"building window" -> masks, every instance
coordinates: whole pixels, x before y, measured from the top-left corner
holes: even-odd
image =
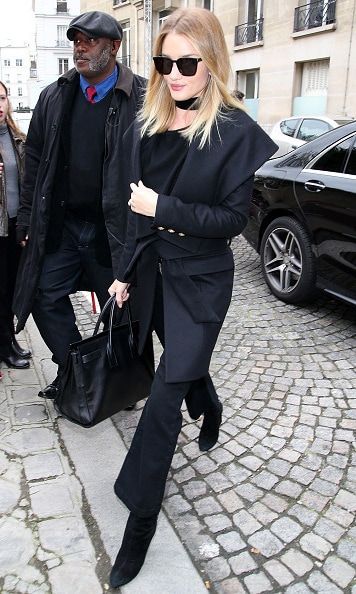
[[[202,7],[210,11],[212,11],[213,7],[213,0],[202,0]]]
[[[129,0],[113,0],[113,7],[114,7],[127,2]]]
[[[121,23],[122,28],[123,32],[123,35],[118,55],[119,60],[126,66],[130,67],[130,22],[126,21]]]
[[[316,61],[306,62],[302,64],[301,96],[314,96],[327,95],[328,83],[329,60],[318,60]]]
[[[259,70],[255,70],[247,71],[245,74],[245,99],[257,99],[259,96]]]
[[[8,95],[9,96],[11,96],[11,90],[9,86],[7,87]]]
[[[37,77],[37,67],[36,62],[35,60],[31,60],[30,67],[30,78],[34,78]]]
[[[159,29],[160,29],[166,19],[171,15],[171,11],[167,10],[163,10],[158,12],[158,23]]]
[[[4,62],[4,66],[7,67],[5,66],[10,66],[11,64],[10,65],[10,60],[5,59]]]
[[[336,0],[320,0],[312,1],[312,0],[307,3],[304,1],[302,5],[295,8],[294,21],[294,32],[306,30],[334,23],[335,22],[336,6]]]
[[[244,23],[235,27],[235,46],[245,45],[243,44],[258,42],[263,40],[263,0],[248,0],[247,7],[247,15],[246,13],[247,22]]]
[[[67,4],[67,0],[57,0],[57,14],[60,13],[67,13],[68,11]]]
[[[69,68],[69,62],[68,58],[59,58],[58,61],[58,74],[61,75],[67,72]]]
[[[300,63],[296,64],[296,95],[293,101],[293,111],[292,115],[296,116],[313,114],[314,115],[322,115],[326,113],[328,85],[329,60],[327,59]]]
[[[22,94],[22,87],[18,87],[18,96],[22,96],[23,92]]]
[[[20,67],[24,64],[23,63],[22,59],[16,59],[16,66]]]
[[[65,25],[57,25],[57,46],[60,47],[69,47],[70,43],[66,36],[67,26]]]
[[[255,69],[251,70],[241,71],[236,73],[236,88],[244,94],[244,103],[250,116],[257,121],[259,102],[259,89],[260,69]]]

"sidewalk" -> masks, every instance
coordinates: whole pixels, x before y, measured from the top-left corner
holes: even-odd
[[[0,587],[1,593],[96,594],[113,591],[107,586],[110,567],[120,544],[128,512],[113,493],[112,485],[125,455],[126,449],[112,421],[108,420],[91,429],[84,429],[57,417],[51,402],[38,399],[38,389],[53,379],[55,368],[32,320],[28,321],[26,331],[18,338],[23,346],[29,346],[34,354],[29,370],[3,370],[4,377],[0,384]],[[130,584],[121,589],[124,594],[153,594],[159,592],[166,594],[205,594],[207,589],[163,512],[160,516],[157,532],[140,575]]]
[[[159,528],[148,553],[147,562],[136,579],[121,591],[125,594],[211,594],[356,594],[356,310],[323,296],[305,308],[283,304],[270,294],[263,281],[257,255],[241,237],[232,243],[237,270],[232,302],[215,350],[210,369],[224,408],[218,445],[208,452],[200,452],[197,443],[200,421],[194,423],[183,410],[184,421],[169,476]],[[92,429],[82,429],[62,419],[57,419],[51,402],[46,403],[37,397],[38,388],[54,378],[53,364],[31,321],[20,341],[29,341],[35,355],[30,371],[4,371],[5,378],[0,382],[0,593],[95,594],[106,591],[110,565],[119,545],[127,512],[113,495],[112,484],[137,425],[140,409],[121,413]],[[81,333],[92,333],[95,320],[86,297],[77,294],[73,300]]]

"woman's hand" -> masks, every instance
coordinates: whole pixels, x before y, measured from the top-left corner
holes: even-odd
[[[119,308],[122,308],[124,302],[128,300],[129,299],[129,295],[128,290],[129,284],[116,280],[115,280],[109,288],[108,291],[111,296],[115,294],[116,294],[116,301]]]
[[[128,204],[133,212],[146,216],[151,217],[155,217],[158,195],[155,191],[151,189],[146,187],[140,180],[137,186],[135,183],[131,183],[130,186],[132,191],[130,200],[129,200]]]

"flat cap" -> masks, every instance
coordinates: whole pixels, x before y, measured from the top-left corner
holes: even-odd
[[[74,39],[75,31],[79,31],[90,37],[101,38],[105,38],[117,40],[121,40],[123,35],[122,28],[120,24],[113,17],[107,13],[99,11],[90,11],[73,18],[68,27],[67,34],[68,39],[72,41]]]

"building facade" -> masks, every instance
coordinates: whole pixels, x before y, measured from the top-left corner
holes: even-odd
[[[42,89],[73,67],[72,51],[72,44],[67,38],[66,33],[69,22],[80,13],[80,0],[33,0],[33,9],[35,17],[36,74],[36,79],[33,83],[31,89],[31,106],[34,106]]]
[[[235,84],[245,93],[247,105],[254,116],[267,129],[278,119],[292,115],[327,115],[333,118],[346,117],[356,117],[356,78],[352,74],[352,67],[356,62],[356,0],[277,0],[239,0],[236,17],[237,21],[233,34],[228,41],[232,50],[231,63],[235,78]]]
[[[28,81],[30,74],[30,50],[28,44],[20,45],[0,46],[0,80],[4,82],[8,90],[9,96],[14,110],[20,109],[25,109],[29,107],[28,85]]]
[[[327,115],[333,118],[346,117],[356,117],[356,79],[351,68],[356,62],[356,0],[81,0],[81,12],[89,10],[102,10],[111,14],[123,25],[124,35],[120,56],[135,72],[147,75],[150,61],[150,49],[147,45],[148,32],[154,38],[161,24],[170,13],[180,6],[201,6],[214,11],[223,26],[231,60],[231,89],[238,89],[244,93],[246,106],[250,114],[268,131],[279,118],[295,115]]]

